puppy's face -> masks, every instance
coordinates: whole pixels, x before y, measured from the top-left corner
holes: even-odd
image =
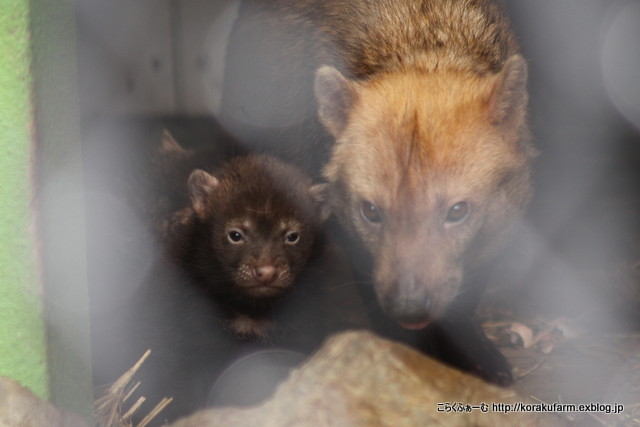
[[[314,197],[313,187],[307,179],[303,179],[278,162],[267,165],[264,160],[259,162],[246,160],[237,162],[214,176],[201,170],[194,171],[189,180],[189,189],[193,209],[204,230],[206,244],[224,276],[233,283],[235,291],[253,298],[272,297],[283,293],[293,285],[297,276],[305,267],[314,249],[319,223],[326,217],[320,204]]]

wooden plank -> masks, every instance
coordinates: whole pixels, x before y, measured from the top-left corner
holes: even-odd
[[[78,43],[82,113],[86,116],[140,114],[165,114],[175,112],[175,101],[170,13],[169,0],[83,0],[78,3]]]
[[[177,2],[178,7],[176,33],[176,56],[177,92],[179,101],[178,112],[188,114],[206,114],[217,113],[219,106],[221,94],[227,39],[233,23],[237,15],[239,1],[233,0],[214,1],[200,0],[181,0]]]
[[[32,63],[34,88],[35,134],[35,177],[37,221],[42,266],[41,279],[43,284],[51,403],[82,415],[89,421],[92,416],[92,393],[86,253],[82,163],[80,139],[76,56],[75,1],[40,0],[30,3],[31,34],[33,50]]]

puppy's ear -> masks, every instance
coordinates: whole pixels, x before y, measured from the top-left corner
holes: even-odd
[[[331,216],[332,210],[329,201],[329,184],[317,184],[310,187],[308,191],[312,198],[316,204],[319,210],[319,218],[321,222],[325,221]]]
[[[344,130],[348,122],[348,118],[350,110],[358,96],[357,92],[356,83],[350,81],[346,78],[336,69],[330,66],[322,66],[317,71],[315,77],[314,91],[318,104],[318,113],[320,121],[331,134],[337,139]]]
[[[200,219],[204,219],[206,216],[206,208],[211,203],[211,199],[219,185],[219,180],[213,176],[202,170],[196,168],[190,175],[188,181],[188,190],[193,210]]]
[[[181,155],[186,153],[187,151],[177,142],[173,136],[167,129],[163,129],[162,136],[162,140],[161,145],[158,151],[160,155]]]

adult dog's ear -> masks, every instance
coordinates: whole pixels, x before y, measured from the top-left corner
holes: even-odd
[[[506,62],[499,74],[492,92],[490,100],[490,109],[491,119],[494,124],[505,132],[517,132],[521,125],[524,124],[528,100],[527,85],[527,75],[528,77],[527,65],[523,57],[517,54],[510,57]]]
[[[317,70],[315,78],[314,90],[318,105],[318,113],[320,122],[324,125],[331,135],[337,139],[344,130],[348,121],[349,112],[353,104],[357,97],[357,92],[356,83],[350,81],[346,78],[336,69],[330,66],[322,66]]]
[[[329,201],[329,184],[323,183],[325,184],[317,184],[310,187],[308,191],[312,198],[318,206],[319,212],[319,218],[321,222],[325,221],[331,216],[332,210]]]

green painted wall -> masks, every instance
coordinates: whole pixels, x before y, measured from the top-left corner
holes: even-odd
[[[29,22],[29,2],[25,0],[0,0],[0,218],[0,375],[12,377],[44,399],[48,397],[48,384],[44,324],[41,316],[42,308],[35,252],[34,219],[32,212],[32,123]]]
[[[92,398],[89,322],[84,221],[84,207],[75,43],[75,0],[0,0],[0,375],[11,377],[52,403],[83,415],[91,424]]]

